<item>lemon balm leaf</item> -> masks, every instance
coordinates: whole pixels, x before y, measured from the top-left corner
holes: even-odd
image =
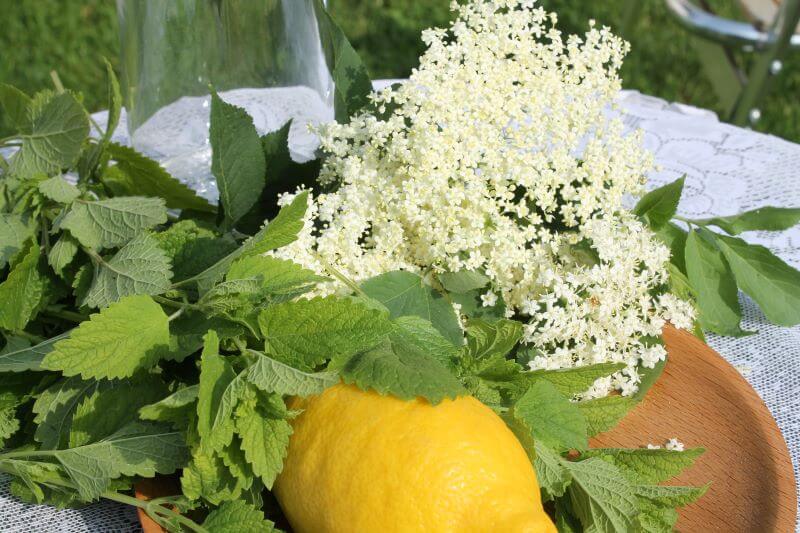
[[[288,421],[265,416],[249,403],[242,403],[237,407],[236,416],[236,430],[242,441],[242,449],[255,474],[259,476],[267,488],[271,489],[275,479],[282,469],[284,460],[288,450],[289,438],[292,432],[292,428]]]
[[[682,451],[675,451],[664,449],[650,449],[646,448],[634,449],[615,449],[601,448],[587,450],[582,453],[581,458],[598,457],[616,466],[632,483],[647,484],[657,484],[673,478],[692,465],[697,458],[706,450],[702,448],[695,448]]]
[[[39,269],[40,251],[39,245],[34,241],[28,241],[27,249],[19,262],[15,265],[6,278],[0,285],[0,328],[12,331],[22,330],[35,316],[42,300],[45,296],[46,281]]]
[[[638,512],[637,501],[632,487],[616,467],[597,458],[592,458],[585,461],[575,462],[561,461],[570,473],[573,481],[567,489],[572,507],[585,529],[600,532],[628,531],[633,529],[635,517]]]
[[[306,396],[320,394],[327,388],[337,383],[339,379],[338,375],[333,372],[307,373],[257,352],[252,351],[248,352],[256,357],[256,362],[248,368],[246,380],[265,392],[283,395]]]
[[[62,220],[60,227],[69,231],[83,246],[95,249],[121,246],[144,230],[166,222],[167,214],[164,199],[131,196],[92,201],[75,200],[71,209]]]
[[[588,447],[587,422],[578,405],[560,394],[554,385],[547,381],[542,380],[533,383],[523,395],[518,399],[513,408],[514,416],[521,419],[532,430],[534,438],[555,449],[562,450],[568,450],[572,449],[583,450]]]
[[[551,370],[540,370],[524,373],[526,380],[545,380],[551,383],[562,394],[568,397],[585,392],[597,379],[610,375],[626,367],[625,363],[600,363],[602,364],[591,365],[567,369]]]
[[[242,500],[234,500],[223,504],[208,515],[202,525],[210,533],[268,533],[274,530],[274,524],[270,521],[265,519],[263,511]]]
[[[593,436],[597,434],[608,430],[612,428],[638,403],[636,399],[628,397],[616,396],[608,396],[608,397],[582,401],[576,403],[587,421],[589,436]]]

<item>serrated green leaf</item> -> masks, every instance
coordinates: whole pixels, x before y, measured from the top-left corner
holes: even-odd
[[[190,418],[190,413],[196,411],[195,405],[197,401],[199,390],[199,384],[184,387],[179,389],[170,395],[154,403],[142,406],[139,410],[139,417],[144,420],[175,423],[184,428]]]
[[[435,358],[413,345],[384,340],[381,344],[352,356],[342,367],[340,373],[344,382],[357,385],[361,390],[373,389],[382,394],[390,394],[404,400],[409,400],[419,397],[424,398],[434,405],[446,398],[452,398],[465,393],[463,386],[450,370]]]
[[[702,234],[693,230],[689,233],[686,243],[686,264],[688,279],[696,295],[696,299],[699,310],[699,320],[702,327],[720,334],[738,336],[746,333],[740,329],[741,311],[739,304],[737,285],[730,267],[720,251],[714,244],[714,238],[708,231],[701,230]]]
[[[392,341],[404,344],[409,344],[434,357],[446,367],[454,368],[454,360],[458,353],[458,348],[451,342],[439,333],[429,321],[417,316],[405,316],[394,319],[394,330],[391,335]]]
[[[636,517],[641,533],[672,533],[678,518],[677,510],[654,504],[645,498],[637,498],[639,509],[639,513]]]
[[[361,287],[365,294],[371,298],[383,304],[389,310],[391,319],[406,316],[418,316],[432,323],[435,328],[446,338],[458,346],[463,345],[463,334],[457,317],[452,306],[443,296],[427,285],[418,275],[403,271],[395,271],[379,275],[364,282]]]
[[[294,297],[312,288],[314,284],[328,279],[317,275],[313,272],[291,261],[270,256],[250,255],[239,259],[232,263],[226,275],[226,280],[247,279],[254,278],[260,280],[260,287],[263,292],[275,296]]]
[[[618,371],[623,369],[626,365],[622,363],[603,363],[599,364],[558,370],[540,370],[524,373],[526,381],[533,381],[541,379],[549,382],[554,385],[558,392],[568,397],[585,392],[597,379],[611,375]]]
[[[20,402],[18,397],[15,394],[3,391],[0,395],[0,447],[3,447],[4,441],[10,437],[20,429],[20,422],[16,416],[17,407]]]
[[[551,449],[544,444],[537,441],[535,444],[535,457],[534,464],[537,474],[537,479],[543,492],[544,500],[547,501],[563,496],[572,481],[572,476],[569,470],[563,464],[563,462],[556,452]]]
[[[12,159],[12,173],[23,178],[41,174],[49,175],[62,169],[71,167],[77,159],[83,142],[89,134],[89,124],[86,112],[82,106],[70,92],[63,92],[58,94],[41,93],[35,97],[28,108],[28,116],[20,132],[22,146]]]
[[[214,212],[215,208],[205,199],[197,195],[195,191],[171,175],[157,162],[143,155],[132,148],[111,142],[108,146],[108,151],[112,159],[116,162],[116,166],[109,168],[101,179],[105,182],[113,182],[112,188],[117,196],[140,196],[161,198],[167,207],[175,209],[189,209],[202,212]]]
[[[204,346],[201,358],[197,408],[198,423],[197,428],[202,443],[212,450],[220,450],[230,443],[234,429],[230,419],[238,399],[238,394],[233,394],[228,391],[245,385],[237,385],[236,374],[228,361],[219,354],[219,340],[217,334],[213,331],[209,331],[204,338]],[[218,414],[223,409],[227,416]]]
[[[615,465],[633,484],[658,484],[673,478],[692,465],[697,458],[706,450],[702,448],[694,448],[683,451],[675,451],[664,449],[654,449],[642,448],[636,449],[598,448],[587,450],[582,453],[582,458],[598,457]]]
[[[393,330],[393,324],[388,319],[385,314],[345,298],[327,297],[283,303],[268,307],[259,316],[258,322],[267,346],[267,353],[296,358],[309,367],[316,366],[329,358],[340,359],[375,346]]]
[[[183,466],[188,457],[183,435],[155,424],[143,422],[133,422],[119,430],[107,438],[95,443],[69,449],[52,451],[51,455],[62,465],[69,476],[76,485],[82,498],[87,501],[95,500],[107,489],[111,480],[124,475],[135,476],[152,477],[156,474],[169,474]]]
[[[647,499],[659,505],[669,507],[682,507],[690,504],[696,501],[706,493],[711,484],[701,487],[669,486],[645,485],[634,485],[633,489],[636,495]]]
[[[224,503],[218,508],[211,512],[203,523],[203,528],[212,533],[269,533],[275,530],[272,522],[265,519],[261,510],[241,500]]]
[[[107,77],[107,87],[108,99],[107,103],[108,115],[106,130],[103,136],[103,143],[107,145],[111,138],[119,123],[122,106],[122,96],[119,82],[109,61],[104,57]]]
[[[493,322],[477,319],[472,319],[467,324],[467,352],[473,359],[487,359],[493,357],[504,357],[510,353],[522,337],[523,331],[521,323],[505,319]]]
[[[10,262],[24,247],[26,242],[34,233],[34,229],[32,225],[27,222],[23,215],[7,213],[0,213],[0,269]]]
[[[33,405],[34,421],[37,425],[34,437],[36,441],[41,442],[41,449],[53,449],[66,446],[68,440],[70,427],[75,408],[84,397],[96,391],[100,385],[95,381],[83,381],[76,376],[59,380],[40,394]]]
[[[171,262],[175,281],[181,281],[198,274],[216,263],[230,254],[239,247],[233,239],[227,236],[221,237],[213,230],[203,227],[193,220],[182,220],[170,226],[167,230],[153,234],[159,245],[166,253]]]
[[[800,323],[800,273],[762,246],[749,244],[740,239],[718,235],[717,241],[732,270],[740,289],[756,301],[768,319],[773,323],[784,326],[792,326]]]
[[[46,355],[41,365],[44,369],[61,371],[67,376],[81,375],[84,379],[95,378],[111,379],[129,377],[137,370],[152,367],[170,346],[168,318],[159,305],[146,295],[127,297],[91,316],[89,320],[82,323],[71,332],[69,338],[58,341],[51,352]]]
[[[52,350],[55,343],[67,337],[70,333],[64,333],[33,346],[29,344],[14,347],[6,346],[0,353],[0,373],[7,372],[14,372],[37,371],[42,370],[40,365],[45,356]]]
[[[121,246],[145,230],[166,222],[167,216],[164,200],[159,198],[133,197],[120,197],[95,201],[74,201],[71,209],[61,221],[61,228],[68,230],[84,246],[95,249]]]
[[[242,480],[232,474],[219,455],[202,448],[195,451],[189,464],[182,472],[181,485],[183,494],[192,501],[202,498],[215,505],[225,501],[234,500],[240,497],[243,489]]]
[[[438,278],[445,290],[449,292],[462,294],[474,290],[480,289],[486,286],[490,280],[486,275],[476,271],[464,270],[457,272],[447,272],[438,275]]]
[[[250,351],[252,355],[256,356],[256,361],[249,369],[246,376],[246,380],[265,392],[283,395],[304,396],[319,394],[329,387],[339,382],[338,374],[332,372],[310,373],[304,372],[262,354]]]
[[[62,233],[50,250],[47,260],[53,271],[60,275],[63,273],[64,268],[72,262],[77,254],[78,250],[78,244],[68,233]]]
[[[545,380],[541,380],[533,383],[514,405],[514,415],[524,421],[527,426],[531,428],[535,439],[557,450],[585,450],[588,446],[587,423],[579,407],[560,394],[553,384]]]
[[[266,487],[271,489],[275,479],[282,470],[284,459],[288,451],[289,438],[292,433],[291,426],[287,420],[270,418],[265,416],[248,403],[241,403],[236,410],[236,430],[242,441],[242,449],[248,462],[252,467],[254,473],[259,476]]]
[[[575,404],[579,407],[587,422],[590,437],[613,428],[638,402],[634,398],[619,396],[608,396],[608,397],[591,400],[580,401]]]
[[[223,101],[216,93],[212,92],[210,123],[210,141],[212,149],[212,172],[216,178],[224,217],[228,227],[232,226],[249,211],[261,194],[265,182],[266,162],[260,139],[251,118],[245,110]]]
[[[32,99],[27,95],[15,87],[4,83],[0,83],[0,107],[9,121],[9,125],[20,131],[28,129],[29,125],[29,118],[28,111],[32,103]]]
[[[94,278],[84,300],[83,304],[90,307],[103,308],[125,297],[135,295],[160,295],[170,288],[172,274],[168,258],[151,235],[143,233],[129,242],[108,260],[95,258],[95,271]]]
[[[647,222],[650,227],[655,229],[659,228],[668,222],[674,217],[683,189],[685,176],[673,182],[649,192],[642,197],[633,209],[633,212]]]
[[[18,331],[24,329],[28,322],[34,318],[42,300],[45,296],[46,280],[39,270],[40,249],[36,241],[29,241],[21,260],[14,266],[4,281],[0,285],[0,328],[11,331]]]
[[[633,489],[616,467],[596,458],[578,462],[561,461],[572,476],[573,481],[568,489],[571,506],[586,530],[595,531],[599,533],[613,533],[633,530],[638,509]]]
[[[736,235],[748,231],[781,231],[791,228],[800,222],[800,208],[786,208],[767,206],[730,216],[692,220],[695,224],[704,225],[715,225],[731,235]]]
[[[60,176],[54,176],[39,183],[38,190],[49,199],[59,203],[69,204],[80,196],[80,190]]]

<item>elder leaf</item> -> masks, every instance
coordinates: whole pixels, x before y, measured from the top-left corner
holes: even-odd
[[[112,159],[116,162],[116,166],[109,168],[101,179],[105,182],[114,182],[109,183],[117,196],[140,196],[162,198],[167,207],[175,209],[188,209],[204,212],[214,212],[215,208],[205,199],[197,195],[195,191],[171,175],[157,162],[143,155],[132,148],[111,142],[108,146],[108,151]]]
[[[41,365],[44,369],[61,371],[67,376],[81,375],[84,379],[95,378],[111,379],[129,377],[137,370],[152,367],[169,347],[170,339],[169,335],[168,318],[159,305],[148,296],[140,295],[125,298],[95,314],[72,330],[68,338],[58,341],[51,352],[46,355]]]
[[[90,307],[103,308],[127,296],[136,295],[160,295],[170,288],[171,273],[169,259],[151,235],[144,233],[129,242],[108,260],[96,256],[94,279],[83,303]]]
[[[674,217],[683,189],[685,180],[685,176],[673,182],[651,191],[644,195],[634,207],[633,212],[647,222],[650,227],[654,229],[658,229],[669,221]]]
[[[77,200],[61,222],[61,228],[68,230],[84,246],[95,249],[121,246],[143,231],[166,222],[167,216],[164,200],[159,198],[151,198],[131,196],[94,201]]]
[[[748,231],[781,231],[791,228],[800,222],[800,208],[787,208],[766,206],[735,215],[694,220],[692,222],[701,225],[714,225],[731,235],[736,235]]]
[[[486,286],[490,280],[487,276],[477,271],[464,270],[457,272],[448,272],[439,274],[438,278],[444,289],[450,292],[462,294],[474,290],[480,289]]]
[[[217,181],[224,218],[228,227],[232,226],[249,211],[259,197],[265,182],[266,162],[260,139],[252,120],[245,110],[225,102],[215,92],[211,92],[210,141],[212,149],[212,171]]]

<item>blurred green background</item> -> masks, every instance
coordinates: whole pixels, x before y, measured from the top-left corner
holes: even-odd
[[[108,0],[0,0],[3,21],[0,25],[0,80],[15,85],[28,92],[50,85],[49,71],[55,68],[66,86],[83,91],[88,107],[93,110],[103,108],[105,99],[105,81],[101,57],[106,56],[117,66],[118,47],[115,2]],[[668,15],[661,0],[639,0],[644,2],[641,14],[626,36],[631,41],[633,49],[623,69],[624,86],[672,101],[679,101],[721,112],[711,87],[700,68],[690,37]],[[450,17],[449,0],[330,0],[332,12],[366,61],[374,78],[407,76],[422,50],[419,34],[424,27],[445,25]],[[763,117],[756,128],[800,142],[800,104],[796,96],[800,87],[800,60],[791,57],[762,107]],[[558,13],[562,29],[571,32],[584,32],[591,17],[618,30],[623,14],[624,0],[540,0],[543,6]],[[712,0],[712,4],[725,14],[736,15],[735,0]]]

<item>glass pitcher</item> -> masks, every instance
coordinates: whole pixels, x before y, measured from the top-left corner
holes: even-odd
[[[130,139],[136,149],[158,160],[175,176],[212,198],[217,193],[210,171],[211,151],[208,136],[210,103],[209,85],[213,86],[223,100],[245,108],[253,117],[256,127],[261,134],[278,129],[291,118],[290,144],[293,157],[300,161],[312,158],[317,145],[316,139],[308,130],[308,124],[333,119],[333,84],[322,47],[314,0],[117,0],[120,30],[123,91]]]

